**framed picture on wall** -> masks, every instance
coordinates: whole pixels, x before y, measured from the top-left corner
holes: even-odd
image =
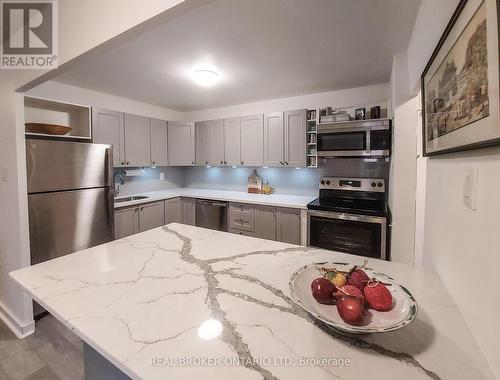
[[[499,63],[499,0],[461,0],[430,59],[421,77],[422,100],[423,152],[424,156],[481,148],[500,144]]]

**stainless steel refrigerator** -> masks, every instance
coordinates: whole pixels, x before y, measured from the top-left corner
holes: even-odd
[[[26,141],[28,194],[31,254],[31,263],[35,264],[114,240],[114,202],[112,149],[110,145],[60,141],[29,139]]]

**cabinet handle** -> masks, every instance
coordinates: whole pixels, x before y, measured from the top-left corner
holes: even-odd
[[[227,163],[227,161],[224,161],[225,166]]]
[[[223,163],[223,161],[220,161],[221,166]]]
[[[193,160],[192,165],[194,165],[194,161]]]
[[[141,206],[140,211],[143,211],[144,209],[144,207],[142,207]]]
[[[123,166],[124,164],[124,162],[119,163]]]
[[[206,161],[205,164],[208,165],[208,161]]]
[[[241,165],[244,165],[244,163],[245,162],[241,161]]]
[[[152,164],[155,165],[155,161],[152,161]]]
[[[281,161],[280,162],[280,163],[283,167],[284,163]]]
[[[127,167],[130,163],[128,160],[126,163]]]
[[[290,164],[287,162],[284,163],[288,166]]]
[[[137,212],[139,211],[138,208],[133,210],[135,211],[134,212],[138,213]]]

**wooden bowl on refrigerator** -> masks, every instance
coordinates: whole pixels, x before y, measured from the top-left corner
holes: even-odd
[[[34,133],[52,135],[65,135],[73,129],[71,127],[59,125],[40,123],[25,123],[25,126],[28,131]]]

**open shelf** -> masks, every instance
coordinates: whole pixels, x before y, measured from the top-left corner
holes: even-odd
[[[65,103],[46,99],[30,97],[24,97],[25,123],[43,123],[67,126],[73,128],[68,134],[58,136],[45,134],[33,133],[26,130],[26,136],[31,136],[48,137],[56,139],[83,140],[91,140],[91,108],[87,106]]]

